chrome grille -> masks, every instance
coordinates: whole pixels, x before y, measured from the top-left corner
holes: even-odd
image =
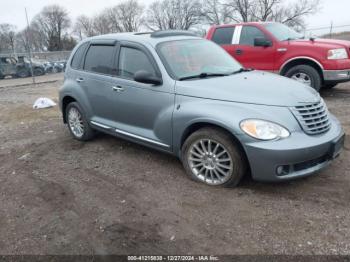
[[[321,101],[317,103],[313,103],[297,106],[292,108],[292,111],[295,116],[303,129],[307,134],[311,135],[315,135],[327,132],[331,128],[331,123],[329,120],[329,116],[327,107],[322,98]]]

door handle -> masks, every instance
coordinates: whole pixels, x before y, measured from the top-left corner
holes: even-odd
[[[243,50],[239,49],[238,49],[234,52],[238,55],[241,55],[243,52]]]
[[[78,78],[77,77],[76,82],[80,83],[84,81],[84,79],[82,78]]]
[[[113,86],[112,89],[113,91],[118,92],[123,92],[125,89],[123,87],[119,86]]]

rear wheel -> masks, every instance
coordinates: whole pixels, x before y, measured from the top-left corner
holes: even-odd
[[[313,67],[308,65],[298,65],[293,67],[286,72],[285,76],[293,79],[299,82],[314,88],[318,92],[321,88],[322,80],[320,75],[317,70]]]
[[[82,141],[86,141],[90,140],[94,137],[95,133],[88,123],[84,113],[82,109],[78,103],[77,102],[73,102],[69,104],[68,105],[66,109],[66,116],[69,129],[70,132],[73,137],[77,140]]]
[[[237,186],[247,170],[247,165],[243,154],[238,146],[234,143],[232,138],[229,134],[222,130],[217,128],[203,128],[190,135],[185,142],[182,148],[182,161],[187,174],[194,180],[213,186],[219,186],[232,187]]]

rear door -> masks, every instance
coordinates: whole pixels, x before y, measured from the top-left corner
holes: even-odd
[[[264,38],[270,40],[269,38],[262,30],[255,26],[251,25],[247,25],[245,26],[239,26],[237,33],[237,38],[234,47],[233,55],[243,66],[247,68],[251,68],[261,70],[272,71],[274,70],[275,52],[275,46],[273,45],[268,47],[254,46],[254,38]]]
[[[223,48],[232,56],[235,57],[234,54],[235,48],[233,44],[233,39],[235,31],[235,26],[228,26],[226,27],[222,27],[216,28],[212,36],[211,40],[222,47]]]

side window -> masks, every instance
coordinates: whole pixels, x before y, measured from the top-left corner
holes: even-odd
[[[84,70],[103,74],[110,75],[115,75],[115,70],[113,70],[113,62],[115,46],[99,45],[91,45],[86,55],[85,61]]]
[[[156,72],[151,62],[145,53],[138,49],[126,47],[121,47],[120,52],[119,59],[119,63],[118,67],[119,71],[119,76],[133,79],[134,75],[137,71],[144,70],[156,75]]]
[[[82,65],[82,61],[84,53],[88,44],[89,43],[84,43],[78,48],[74,55],[71,63],[71,67],[74,69],[81,69]]]
[[[212,41],[220,45],[227,45],[232,44],[232,40],[235,29],[235,27],[223,27],[221,28],[217,28],[214,33],[212,39]]]
[[[247,45],[254,46],[254,39],[257,38],[264,38],[266,37],[264,33],[261,30],[254,26],[243,26],[241,33],[240,42],[239,44],[242,45]]]

